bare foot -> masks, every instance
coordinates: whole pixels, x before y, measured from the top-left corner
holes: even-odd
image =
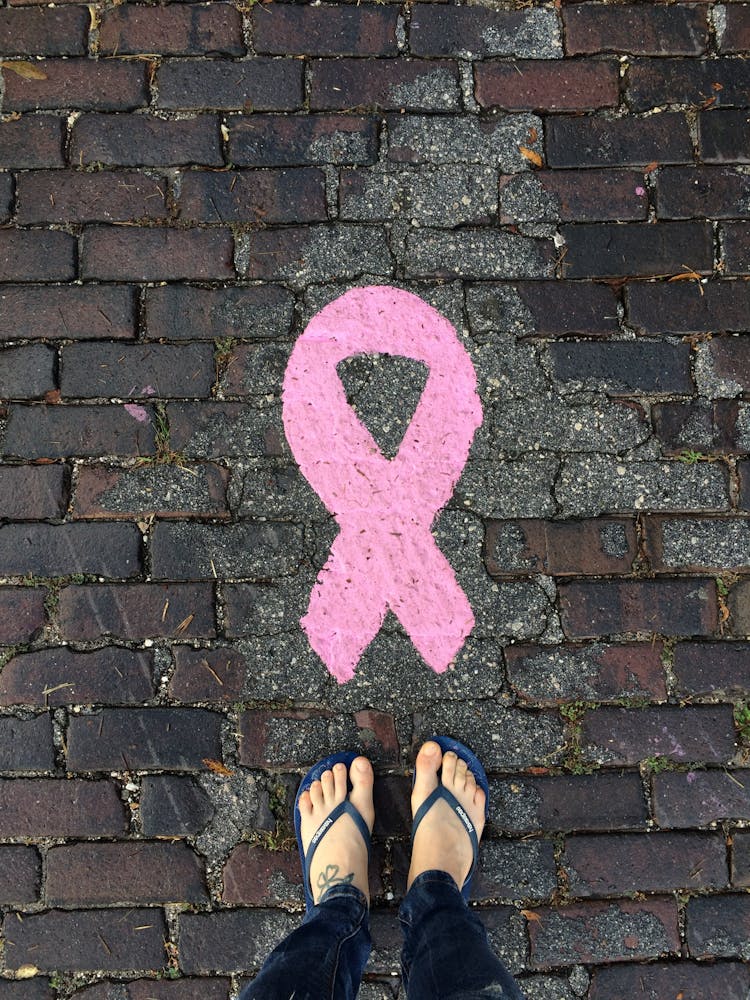
[[[413,842],[411,863],[407,883],[407,889],[417,876],[425,871],[437,869],[449,873],[461,889],[471,869],[473,858],[472,846],[466,827],[446,801],[438,799],[428,811],[419,826]],[[485,794],[466,765],[452,750],[443,755],[440,746],[431,740],[422,746],[416,760],[416,776],[411,798],[412,816],[438,785],[438,772],[442,762],[441,782],[456,798],[468,815],[479,838],[483,830],[485,817]]]
[[[349,815],[343,813],[325,834],[313,856],[310,873],[311,891],[316,904],[327,889],[337,884],[352,884],[361,890],[369,900],[368,887],[368,851],[361,832]],[[347,769],[344,763],[337,763],[332,770],[324,771],[321,778],[300,795],[298,803],[301,820],[300,828],[303,845],[306,852],[314,833],[335,807],[347,798]],[[366,757],[357,757],[352,763],[349,773],[353,788],[349,795],[350,802],[360,813],[371,831],[374,822],[373,787],[374,776],[371,764]]]

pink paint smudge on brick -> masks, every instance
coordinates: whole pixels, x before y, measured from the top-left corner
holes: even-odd
[[[313,648],[340,683],[350,680],[364,651],[377,634],[389,609],[397,616],[427,664],[440,674],[451,664],[474,625],[473,611],[450,566],[430,533],[436,516],[449,500],[466,461],[482,413],[473,365],[450,322],[414,294],[386,286],[352,289],[316,313],[294,346],[283,382],[283,414],[287,439],[302,472],[341,527],[312,591],[308,611],[300,621]],[[336,366],[347,357],[367,352],[409,357],[429,366],[426,386],[395,458],[387,460],[348,402]]]
[[[135,419],[140,422],[147,422],[149,419],[148,411],[143,407],[137,404],[132,404],[128,403],[123,405],[126,412]]]

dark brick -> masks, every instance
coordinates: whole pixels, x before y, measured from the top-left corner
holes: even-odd
[[[728,4],[724,13],[725,19],[725,26],[719,41],[719,48],[722,53],[745,53],[750,51],[750,5],[738,3],[729,5]]]
[[[245,51],[242,33],[242,24],[240,12],[230,4],[214,2],[202,4],[170,4],[156,7],[132,4],[106,11],[102,14],[99,32],[99,45],[102,54],[120,55],[146,53],[158,53],[162,55],[243,55]]]
[[[679,762],[698,761],[709,763],[727,763],[735,754],[735,739],[731,705],[707,706],[663,706],[644,709],[613,708],[598,708],[586,713],[582,722],[582,742],[590,745],[596,759],[607,764],[634,764],[651,757],[665,757]]]
[[[53,906],[95,906],[114,902],[141,905],[165,903],[208,903],[203,864],[188,846],[182,843],[170,844],[136,841],[128,843],[103,843],[66,845],[51,848],[47,854],[46,903]]]
[[[263,396],[276,393],[282,384],[289,357],[290,351],[287,345],[267,344],[243,344],[231,351],[226,372],[221,383],[223,392],[230,396],[239,396],[248,395]]]
[[[727,273],[732,274],[745,274],[750,273],[750,235],[747,224],[743,222],[728,222],[723,225],[722,230],[724,249],[724,257]]]
[[[517,111],[543,109],[547,111],[571,111],[615,107],[619,99],[619,76],[617,62],[608,60],[583,60],[572,62],[560,60],[530,60],[499,61],[489,60],[474,65],[476,99],[481,107],[499,107],[506,110]]]
[[[677,690],[680,695],[716,695],[726,697],[750,694],[750,674],[747,669],[750,664],[750,643],[725,641],[720,643],[678,643],[675,648],[672,670],[677,682]]]
[[[314,60],[311,64],[310,106],[312,110],[346,110],[357,108],[392,110],[454,111],[460,108],[458,73],[455,62],[446,60],[396,59],[365,60],[344,58],[339,60]]]
[[[63,152],[64,120],[50,115],[26,115],[0,122],[0,168],[35,169],[47,167],[59,167],[63,165]]]
[[[570,522],[533,520],[498,521],[490,520],[486,522],[484,558],[489,574],[499,576],[530,572],[542,572],[554,575],[592,575],[630,572],[637,550],[635,523],[632,519],[601,518],[603,519]]]
[[[688,827],[703,826],[725,819],[750,819],[750,801],[747,790],[750,785],[750,770],[699,770],[683,772],[667,772],[654,775],[652,780],[654,818],[661,827]]]
[[[117,648],[108,648],[86,652],[73,651],[65,647],[60,647],[18,654],[12,657],[0,672],[0,705],[7,706],[19,704],[43,708],[61,705],[106,703],[111,704],[140,703],[153,697],[155,692],[152,677],[152,655],[148,652]]]
[[[733,832],[731,840],[732,844],[731,879],[734,886],[747,887],[750,883],[750,837],[747,832],[737,830]]]
[[[86,53],[88,24],[88,12],[76,7],[57,9],[41,7],[34,9],[7,9],[0,11],[0,55],[41,55],[80,56]]]
[[[11,217],[13,206],[14,190],[13,179],[10,174],[0,174],[0,221],[6,221]]]
[[[220,703],[236,701],[243,693],[247,666],[243,655],[230,647],[223,647],[212,649],[193,649],[188,646],[178,645],[173,650],[175,669],[169,685],[170,696],[180,702],[205,702]]]
[[[738,385],[743,393],[750,391],[750,344],[744,336],[713,337],[707,348],[709,353],[714,373],[723,379],[730,379]]]
[[[84,837],[117,836],[126,833],[124,809],[115,784],[109,781],[90,781],[71,779],[16,778],[0,780],[0,836],[33,838],[46,837]]]
[[[19,224],[107,221],[111,222],[162,219],[166,217],[166,185],[141,173],[126,171],[115,174],[108,172],[88,173],[55,170],[22,173],[17,176],[16,217]]]
[[[148,338],[173,340],[192,339],[214,340],[229,337],[272,339],[285,339],[290,332],[294,309],[294,298],[288,290],[280,286],[265,284],[261,287],[233,287],[214,289],[204,289],[187,286],[171,285],[146,289],[146,322]]]
[[[230,279],[234,277],[232,234],[223,229],[199,230],[177,230],[165,228],[140,229],[128,227],[91,226],[84,231],[81,264],[82,278],[145,281]]]
[[[282,55],[331,56],[377,56],[396,55],[398,50],[396,36],[397,8],[372,4],[353,6],[341,4],[328,4],[319,7],[280,4],[273,7],[256,7],[252,13],[253,44],[255,52],[262,54]]]
[[[51,717],[46,714],[23,720],[10,716],[0,716],[0,771],[8,773],[30,771],[50,771],[54,766],[54,752]]]
[[[281,229],[249,233],[242,247],[242,272],[250,280],[288,280],[300,283],[329,279],[331,266],[336,267],[339,278],[351,278],[366,274],[390,275],[392,268],[390,254],[382,227],[342,224],[331,226],[288,227]]]
[[[257,57],[250,61],[232,62],[217,60],[173,60],[165,62],[158,71],[157,78],[159,94],[158,106],[170,109],[222,109],[246,111],[292,111],[301,108],[303,103],[303,63],[294,59],[276,59]]]
[[[284,457],[290,454],[283,432],[280,407],[270,407],[262,410],[240,403],[202,402],[196,403],[170,404],[167,409],[169,421],[171,446],[189,457],[210,458],[223,458],[232,455],[246,457]]]
[[[687,121],[684,114],[673,112],[663,112],[644,118],[625,117],[611,120],[590,116],[577,117],[567,116],[552,116],[546,122],[547,148],[547,161],[550,167],[593,167],[639,165],[645,166],[656,161],[660,163],[693,162],[693,148]]]
[[[229,517],[225,494],[230,471],[217,465],[203,464],[193,467],[156,463],[128,469],[110,469],[98,465],[80,468],[72,514],[77,518],[92,517],[103,518],[140,516],[147,512],[166,517]]]
[[[192,164],[211,166],[223,166],[218,116],[207,115],[176,121],[155,118],[149,115],[129,114],[83,114],[73,125],[70,158],[71,165],[82,166],[95,163],[110,166],[178,166]]]
[[[713,236],[710,222],[659,222],[661,223],[595,224],[565,225],[561,229],[568,248],[563,263],[566,278],[669,275],[684,273],[685,266],[702,273],[710,273],[713,268]]]
[[[664,580],[592,581],[567,583],[560,588],[560,603],[563,628],[570,638],[594,638],[622,632],[654,632],[676,635],[710,635],[717,625],[717,608],[714,581],[705,579],[689,580]]]
[[[686,938],[691,958],[733,957],[744,958],[747,950],[747,941],[750,934],[750,898],[745,894],[723,894],[700,898],[695,898],[688,901],[686,912]]]
[[[686,344],[675,345],[657,341],[638,340],[627,342],[559,342],[548,345],[555,377],[562,381],[580,383],[591,389],[598,389],[616,395],[693,393],[690,363],[690,346]]]
[[[631,108],[637,112],[665,104],[685,104],[701,107],[710,101],[712,106],[748,106],[748,94],[750,90],[750,66],[741,58],[716,58],[703,60],[676,58],[644,59],[634,59],[629,68],[627,96]]]
[[[161,523],[155,527],[152,538],[153,575],[155,579],[212,579],[216,576],[268,578],[296,571],[302,558],[302,541],[299,526],[276,522],[239,522],[225,527],[210,525]]]
[[[735,218],[750,215],[750,178],[736,169],[722,166],[706,166],[684,167],[662,167],[657,173],[657,215],[662,218],[687,219],[698,217],[719,218]]]
[[[33,847],[17,845],[0,845],[0,902],[4,905],[16,905],[29,902],[34,902],[38,899],[41,882],[41,862],[37,850]]]
[[[583,897],[602,897],[623,895],[635,892],[661,892],[724,888],[728,880],[726,845],[723,836],[698,833],[656,833],[652,834],[584,835],[567,836],[561,864],[567,874],[571,895]]]
[[[127,110],[147,105],[148,93],[146,82],[146,65],[142,62],[73,58],[69,59],[48,59],[33,64],[44,78],[30,79],[11,71],[7,62],[1,67],[5,88],[3,107],[4,112],[63,108],[73,108],[83,110]]]
[[[0,229],[0,281],[70,280],[76,278],[76,243],[74,238],[66,233],[55,231]]]
[[[555,705],[567,700],[579,699],[597,701],[628,697],[648,697],[661,700],[666,698],[666,685],[660,647],[651,643],[597,644],[592,645],[536,646],[510,646],[505,651],[511,686],[522,699],[539,704]]]
[[[224,866],[222,902],[232,905],[277,906],[279,902],[299,903],[302,899],[302,878],[298,853],[267,850],[256,846],[240,844],[233,850]]]
[[[0,398],[11,399],[24,399],[41,398],[49,390],[55,388],[55,352],[48,347],[40,344],[31,346],[0,348]]]
[[[141,787],[140,814],[144,836],[163,837],[177,837],[200,833],[212,818],[214,809],[207,795],[193,779],[185,776],[144,776]]]
[[[719,163],[728,162],[750,162],[750,131],[747,127],[749,113],[745,110],[713,109],[701,112],[699,116],[700,152],[702,161]]]
[[[550,337],[576,333],[589,336],[608,336],[617,332],[617,305],[613,288],[602,284],[556,281],[531,281],[508,285],[494,285],[468,286],[467,301],[470,325],[477,333],[507,325],[508,297],[512,301],[516,294],[527,317],[515,332],[517,337],[529,336]]]
[[[92,398],[97,397],[111,397],[140,398],[155,395],[159,397],[185,397],[208,396],[215,378],[213,349],[207,344],[170,345],[152,344],[136,345],[75,343],[63,348],[61,356],[62,365],[61,390],[64,397]]]
[[[215,635],[214,610],[214,590],[212,584],[148,584],[70,586],[63,588],[60,594],[58,610],[58,623],[61,635],[67,639],[77,641],[93,640],[103,635],[132,639],[141,639],[149,637],[211,637]]]
[[[531,944],[531,966],[541,968],[577,964],[583,962],[596,964],[662,957],[665,953],[679,953],[680,945],[677,921],[677,909],[674,900],[656,898],[645,903],[620,901],[616,903],[586,903],[560,908],[541,908],[536,911],[539,919],[529,921],[528,928]]]
[[[0,997],[4,1000],[53,1000],[54,996],[48,979],[38,976],[30,980],[8,980],[4,979],[0,981]]]
[[[625,289],[629,323],[645,334],[654,335],[684,334],[710,332],[741,332],[745,330],[747,316],[750,309],[750,284],[743,281],[710,281],[698,288],[693,282],[629,282]]]
[[[538,50],[539,45],[546,45],[546,55],[561,54],[558,38],[559,26],[556,16],[539,12],[494,10],[481,7],[459,7],[419,2],[412,7],[409,34],[410,50],[414,55],[480,57],[500,55],[522,57]],[[544,42],[538,41],[534,34],[544,38]]]
[[[637,963],[615,965],[595,969],[591,981],[589,1000],[610,1000],[614,997],[626,997],[630,1000],[673,1000],[681,994],[687,1000],[715,1000],[718,996],[728,1000],[744,1000],[750,987],[750,968],[740,963],[723,962],[708,965],[682,961],[666,963],[651,963],[646,967]]]
[[[129,577],[140,572],[140,534],[135,525],[113,524],[68,523],[59,525],[39,524],[9,524],[0,527],[0,575],[22,575],[54,576],[81,573],[98,574],[112,578]]]
[[[74,995],[77,1000],[177,1000],[178,996],[184,1000],[227,1000],[231,983],[229,979],[215,976],[210,977],[192,978],[181,976],[174,980],[147,978],[125,982],[118,980],[101,980],[86,988],[77,990]]]
[[[0,587],[0,644],[9,645],[26,642],[43,627],[45,620],[44,601],[47,593],[44,588]],[[0,684],[5,674],[1,673]]]
[[[619,5],[616,9],[604,3],[585,2],[563,8],[566,56],[607,52],[649,55],[702,55],[706,49],[708,34],[706,10],[699,6]]]
[[[739,507],[743,510],[750,510],[750,461],[744,459],[738,462],[737,467],[740,478],[740,488]],[[742,451],[746,450],[743,444]]]
[[[111,768],[192,770],[203,768],[204,758],[220,760],[222,755],[220,735],[222,716],[202,709],[173,709],[104,709],[94,715],[74,717],[70,720],[68,740],[68,767],[73,770],[107,770]]]
[[[265,225],[324,221],[327,217],[325,194],[325,179],[321,170],[304,168],[282,170],[220,171],[190,171],[183,174],[179,180],[178,212],[181,220],[214,223],[261,223]]]
[[[92,339],[105,337],[109,339],[133,338],[135,334],[135,297],[133,289],[122,286],[16,286],[0,286],[0,340],[34,339],[39,338]]]
[[[5,520],[31,520],[62,517],[66,511],[68,490],[66,469],[62,465],[40,466],[0,466],[0,509]],[[5,356],[0,351],[0,358]]]
[[[106,455],[123,455],[136,456],[153,455],[155,451],[155,438],[151,408],[142,407],[143,414],[132,415],[120,405],[46,406],[11,406],[3,443],[3,455],[34,459],[38,458],[99,457]]]
[[[183,972],[190,974],[248,971],[260,968],[269,953],[299,922],[298,917],[278,909],[249,908],[245,909],[230,909],[204,914],[182,914],[179,918],[180,964]]]
[[[4,922],[5,960],[10,969],[33,963],[42,971],[61,970],[82,971],[130,969],[154,970],[165,966],[164,941],[167,937],[167,928],[162,911],[152,908],[133,909],[57,910],[28,915],[18,921],[11,915]]]
[[[238,166],[285,166],[333,164],[370,164],[376,162],[378,147],[378,122],[376,118],[362,116],[313,114],[297,117],[274,115],[232,116],[228,119],[230,160]]]
[[[750,636],[750,580],[744,579],[734,585],[730,591],[728,601],[730,614],[729,627],[732,634],[738,636]],[[747,555],[737,556],[734,561],[749,561]],[[738,533],[736,524],[731,524],[735,537]],[[741,534],[746,535],[747,524],[743,524]],[[715,562],[722,562],[722,570],[729,567],[724,565],[723,560],[714,559]],[[746,545],[747,539],[743,538],[742,543]]]
[[[593,169],[586,172],[584,184],[579,170],[542,170],[500,177],[500,222],[510,224],[520,221],[540,221],[540,213],[554,221],[624,221],[645,219],[648,214],[648,198],[641,173],[630,170],[605,170]],[[529,201],[528,194],[532,192],[548,203],[540,212],[539,205]]]

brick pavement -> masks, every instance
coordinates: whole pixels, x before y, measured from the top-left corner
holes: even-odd
[[[0,906],[3,913],[0,1000],[230,997],[300,913],[300,877],[288,825],[298,772],[343,744],[368,751],[380,773],[373,882],[375,946],[363,1000],[393,998],[398,988],[394,909],[404,890],[408,842],[408,766],[418,741],[435,729],[474,745],[492,775],[492,814],[476,896],[497,947],[532,1000],[746,997],[750,988],[750,796],[750,441],[748,319],[750,260],[750,3],[649,4],[257,3],[81,4],[0,3],[0,453]],[[309,648],[298,623],[336,530],[321,503],[298,472],[281,427],[280,386],[291,345],[313,313],[352,285],[386,283],[414,290],[456,324],[477,370],[485,417],[458,487],[434,530],[475,610],[476,626],[452,670],[434,676],[390,617],[348,685],[338,687]],[[341,367],[347,394],[387,454],[394,454],[425,378],[418,365],[358,358]]]

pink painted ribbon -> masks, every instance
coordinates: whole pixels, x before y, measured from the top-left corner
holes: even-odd
[[[450,498],[467,459],[473,436],[483,418],[473,366],[451,323],[417,296],[392,287],[374,286],[349,290],[317,313],[296,342],[286,370],[283,389],[283,415],[287,439],[303,474],[342,528],[314,585],[307,613],[301,620],[311,645],[340,683],[350,680],[361,655],[378,632],[389,607],[398,618],[427,664],[439,673],[445,670],[460,650],[475,621],[471,607],[451,567],[430,533],[435,517]],[[344,358],[363,353],[380,353],[409,357],[430,367],[425,388],[395,458],[387,460],[348,402],[336,367]]]

